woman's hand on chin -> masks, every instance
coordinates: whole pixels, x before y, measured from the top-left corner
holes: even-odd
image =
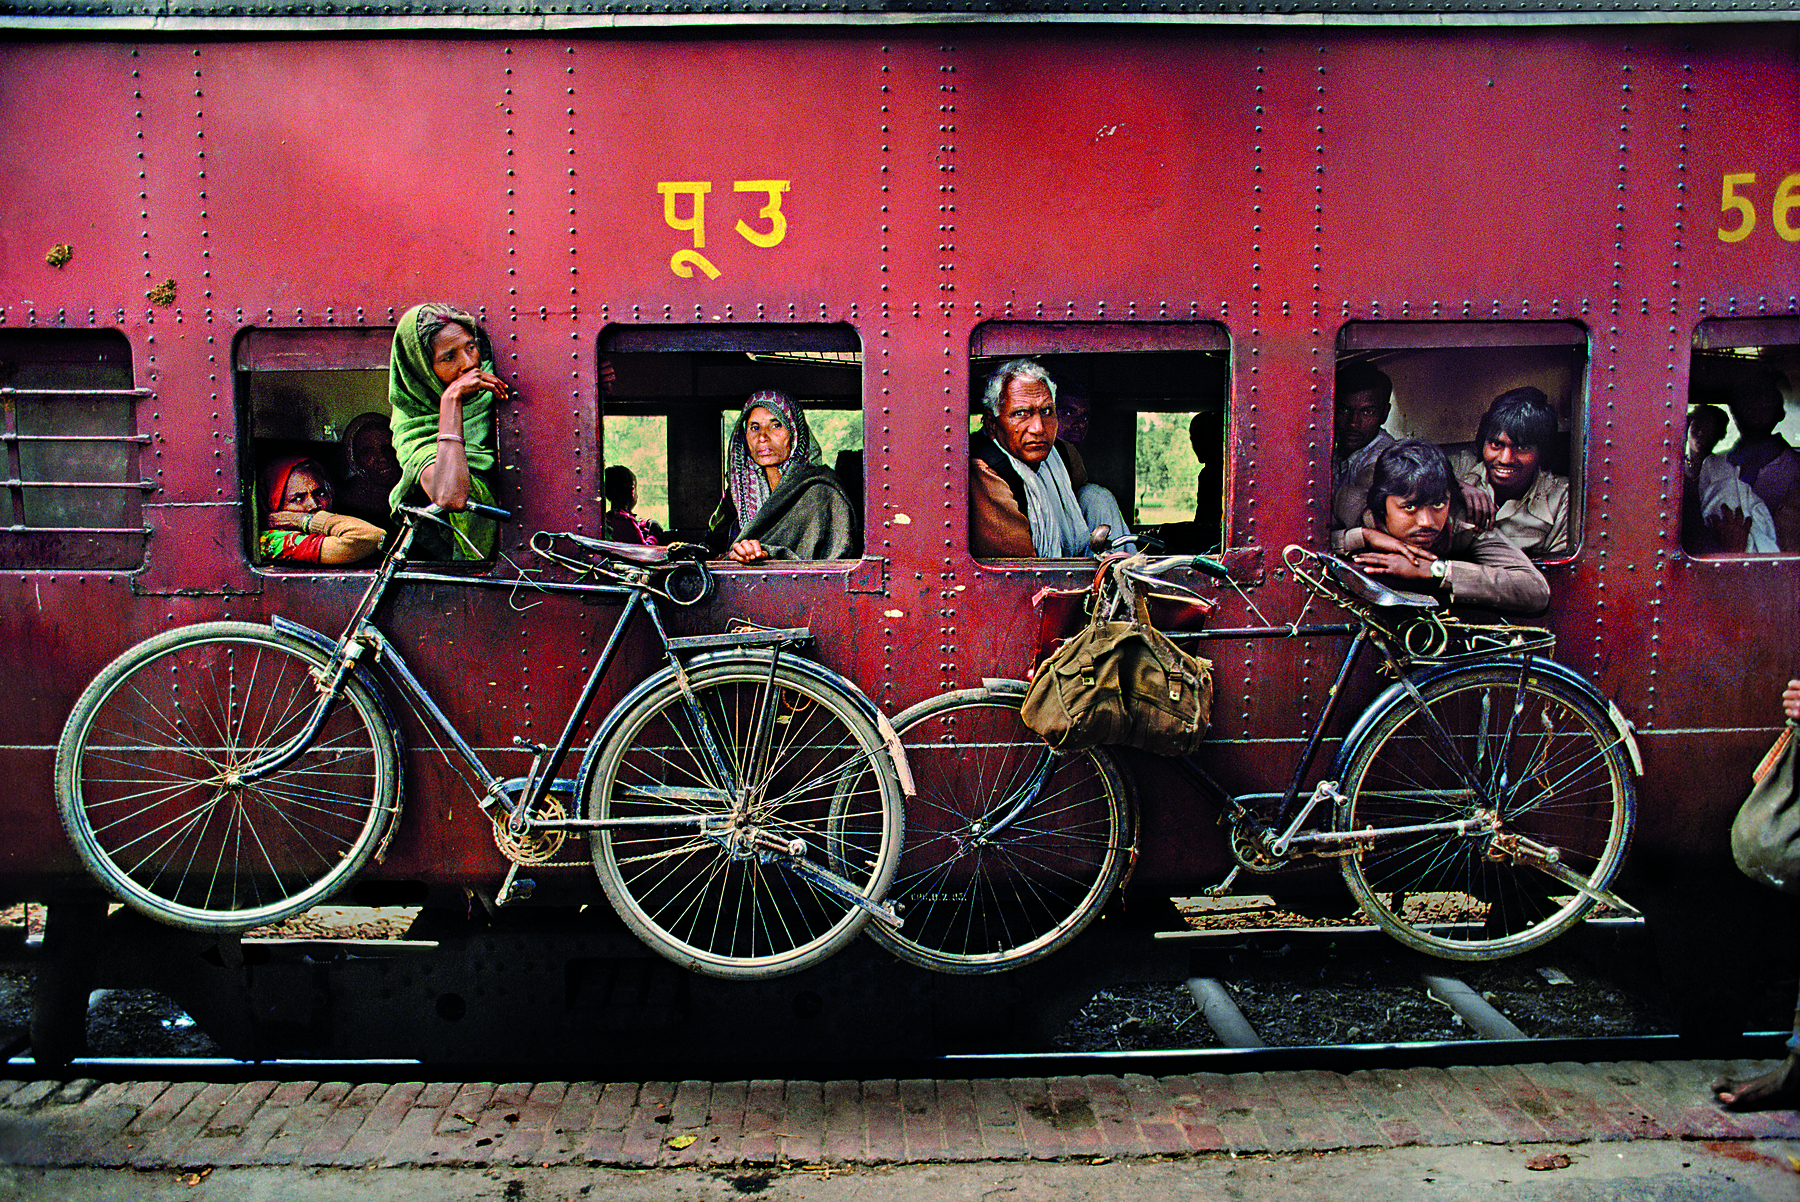
[[[474,368],[457,377],[445,387],[440,403],[461,405],[474,395],[483,391],[490,391],[499,399],[507,398],[510,390],[503,380],[494,373]]]

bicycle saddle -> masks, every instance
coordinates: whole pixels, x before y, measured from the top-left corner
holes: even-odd
[[[1319,555],[1319,559],[1335,582],[1353,597],[1369,605],[1387,608],[1437,609],[1439,600],[1427,595],[1393,589],[1383,584],[1354,565],[1334,555]]]

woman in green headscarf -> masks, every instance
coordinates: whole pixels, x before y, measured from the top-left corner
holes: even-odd
[[[445,508],[457,535],[448,537],[438,527],[422,526],[414,544],[414,556],[421,558],[479,560],[493,557],[498,531],[492,522],[461,511],[468,500],[496,505],[492,474],[495,467],[495,403],[511,395],[508,386],[496,375],[489,341],[474,317],[452,305],[434,302],[415,306],[402,316],[394,333],[390,363],[389,396],[394,447],[402,469],[401,479],[390,495],[390,504],[434,502]]]

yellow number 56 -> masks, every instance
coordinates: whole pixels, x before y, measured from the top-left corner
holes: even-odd
[[[1748,197],[1737,193],[1735,189],[1756,184],[1756,173],[1729,173],[1722,176],[1721,214],[1738,213],[1740,220],[1734,229],[1719,227],[1717,237],[1726,244],[1740,242],[1749,236],[1756,226],[1756,214],[1754,206]],[[1800,207],[1800,173],[1786,175],[1777,188],[1771,211],[1772,224],[1780,237],[1789,242],[1800,241],[1800,228],[1791,223],[1790,216],[1795,207]]]

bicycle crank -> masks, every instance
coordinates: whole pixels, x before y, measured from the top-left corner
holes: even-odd
[[[1495,833],[1488,856],[1495,860],[1509,855],[1515,861],[1540,870],[1569,886],[1587,898],[1614,908],[1629,917],[1640,917],[1641,912],[1609,890],[1596,888],[1580,875],[1562,863],[1560,850],[1537,842],[1516,832]]]
[[[731,859],[744,860],[753,858],[761,865],[778,864],[824,892],[866,911],[874,918],[897,930],[903,926],[903,920],[890,904],[871,900],[863,895],[854,884],[838,874],[807,859],[808,843],[802,838],[784,838],[768,834],[756,827],[744,826],[725,829],[702,829],[701,834],[716,843]]]

